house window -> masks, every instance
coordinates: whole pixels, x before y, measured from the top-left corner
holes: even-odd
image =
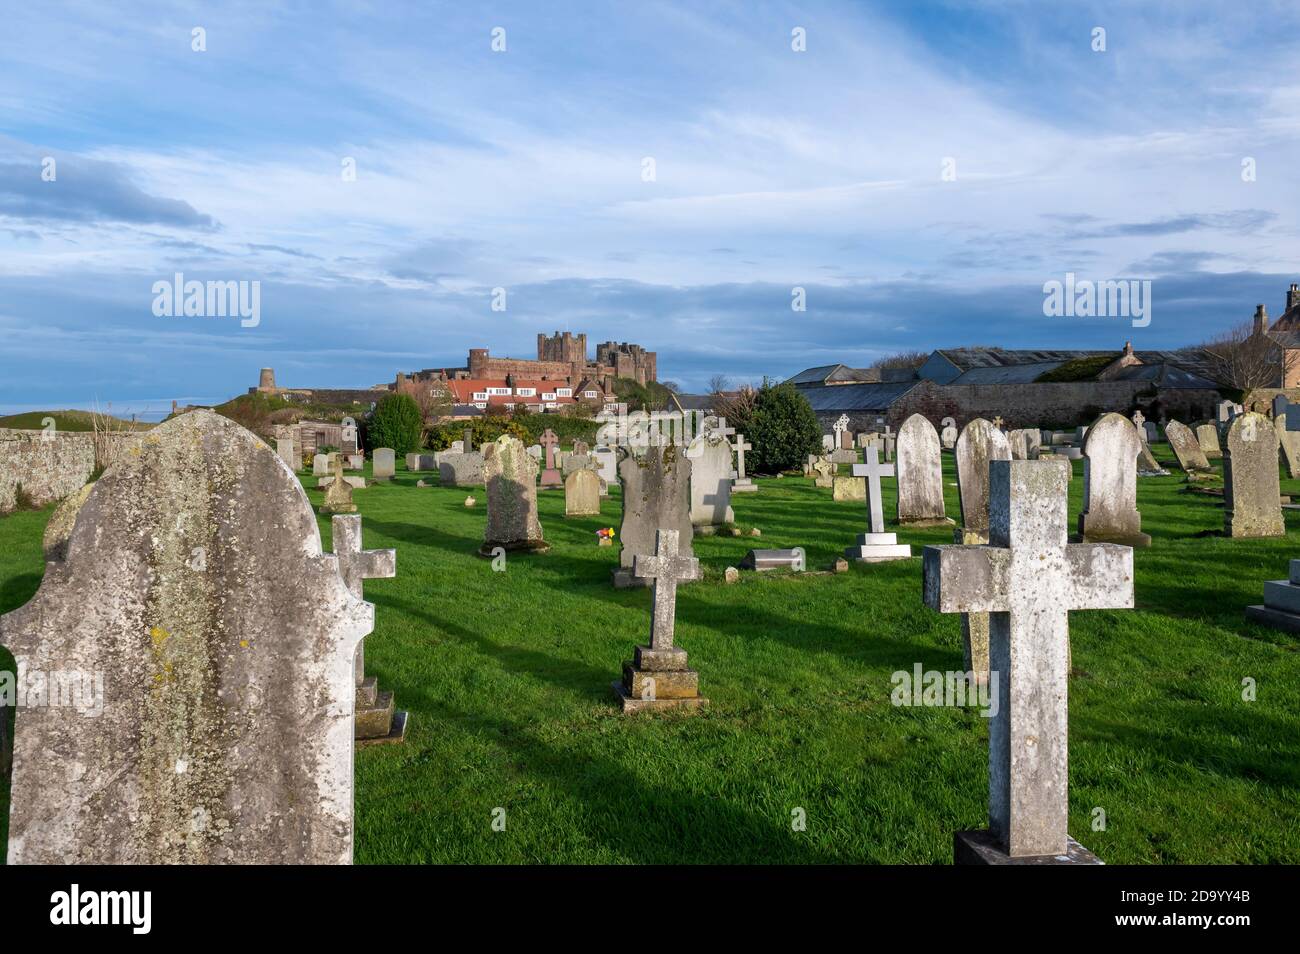
[[[481,403],[477,403],[473,406],[486,411],[487,405],[486,401]]]
[[[487,395],[503,396],[511,394],[511,389],[508,387],[491,387],[487,388]]]
[[[555,392],[557,396],[562,397],[572,397],[572,389],[568,388],[557,388]]]
[[[548,392],[541,395],[543,401],[554,402],[556,398],[556,393],[552,392]]]
[[[598,397],[598,392],[594,390],[588,390],[584,392],[584,397],[588,399],[594,399]]]
[[[536,395],[536,388],[519,388],[515,390],[517,395],[523,397],[532,397]]]
[[[472,393],[472,400],[476,402],[487,400],[488,396],[487,392],[480,391]]]

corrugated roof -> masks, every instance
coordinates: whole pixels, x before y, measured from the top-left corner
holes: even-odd
[[[788,383],[799,385],[823,384],[832,372],[844,365],[834,364],[809,368],[788,379]]]
[[[981,367],[1004,367],[1031,364],[1059,364],[1080,358],[1108,355],[1120,356],[1118,350],[1099,350],[1095,351],[1046,349],[1012,350],[996,348],[959,348],[955,349],[939,349],[939,353],[963,371]]]
[[[899,398],[920,383],[915,381],[897,382],[867,383],[805,388],[798,389],[809,401],[815,411],[823,412],[840,411],[886,411]]]
[[[983,385],[1031,383],[1041,375],[1063,365],[1063,361],[1049,361],[1049,362],[991,367],[975,367],[965,371],[949,383],[953,385]]]

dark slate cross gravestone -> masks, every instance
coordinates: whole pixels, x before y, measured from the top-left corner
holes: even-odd
[[[846,548],[846,557],[862,562],[883,562],[889,560],[911,558],[911,545],[899,545],[895,533],[884,531],[881,478],[894,475],[894,465],[880,462],[878,448],[873,444],[863,450],[866,463],[853,465],[852,473],[855,478],[865,478],[867,492],[868,532],[858,536],[858,546]]]
[[[338,560],[340,573],[351,594],[359,600],[364,600],[363,583],[365,579],[396,577],[396,549],[362,550],[362,516],[350,515],[337,515],[332,518],[333,551]],[[395,710],[392,692],[379,692],[376,677],[365,677],[364,639],[358,646],[355,656],[354,667],[357,692],[355,723],[357,740],[363,744],[378,742],[400,742],[404,737],[408,719],[407,712]]]
[[[708,702],[698,695],[698,672],[686,668],[686,652],[674,645],[677,584],[700,578],[699,560],[679,553],[679,531],[660,529],[657,534],[656,550],[654,556],[636,555],[633,572],[639,578],[652,580],[653,611],[649,646],[636,646],[633,661],[624,664],[622,681],[613,684],[624,712],[655,708],[684,707],[696,708]]]
[[[103,675],[99,712],[61,706],[28,706],[16,722],[8,858],[10,864],[305,864],[350,863],[352,858],[354,657],[360,641],[373,628],[373,608],[348,592],[335,556],[323,553],[314,513],[298,481],[266,444],[236,423],[209,411],[192,411],[160,425],[100,478],[78,514],[62,561],[47,563],[40,589],[28,604],[0,618],[0,642],[28,672]]]
[[[985,612],[990,615],[990,688],[996,699],[989,741],[990,829],[956,834],[956,861],[968,863],[1095,863],[1097,858],[1068,836],[1068,738],[1069,610],[1133,607],[1133,549],[1110,543],[1067,544],[1067,476],[1055,461],[994,460],[989,463],[991,487],[988,546],[927,546],[924,551],[923,588],[926,605],[945,613]]]

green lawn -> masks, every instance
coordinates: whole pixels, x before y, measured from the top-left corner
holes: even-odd
[[[694,541],[706,578],[679,591],[677,636],[712,703],[702,715],[621,715],[609,689],[636,642],[647,641],[650,593],[614,590],[608,580],[618,549],[596,547],[595,529],[619,523],[616,486],[600,517],[565,520],[562,491],[539,494],[549,554],[511,557],[503,573],[475,555],[484,525],[484,493],[475,509],[464,508],[465,490],[414,487],[418,476],[400,471],[394,484],[357,491],[367,547],[397,547],[397,578],[366,583],[378,623],[366,646],[369,669],[412,715],[406,744],[358,751],[355,858],[362,863],[950,862],[952,831],[986,825],[988,723],[973,710],[891,707],[890,673],[911,668],[961,670],[960,621],[922,606],[920,560],[853,568],[843,576],[823,572],[865,526],[863,506],[836,502],[805,478],[759,479],[760,493],[733,498],[739,523],[762,528],[762,539],[714,537]],[[1184,492],[1178,476],[1139,479],[1140,508],[1154,547],[1136,552],[1136,610],[1071,613],[1075,671],[1071,684],[1071,833],[1109,863],[1300,862],[1300,639],[1245,623],[1244,606],[1261,601],[1264,580],[1283,578],[1300,539],[1300,514],[1287,513],[1288,539],[1246,542],[1201,535],[1224,525],[1220,501]],[[41,572],[40,534],[49,511],[0,518],[0,612],[19,606],[35,592]],[[810,573],[742,574],[739,584],[724,585],[722,572],[753,546],[806,548]],[[951,541],[950,530],[900,533],[914,547]],[[944,455],[949,515],[959,514],[950,455]],[[1072,523],[1081,503],[1081,463],[1070,488]],[[1257,702],[1241,700],[1244,677],[1257,681]],[[806,810],[807,831],[792,832],[791,812]],[[1096,806],[1107,815],[1106,831],[1091,830]],[[506,831],[491,827],[497,807],[506,809]],[[1300,481],[1283,481],[1283,492],[1300,496]]]

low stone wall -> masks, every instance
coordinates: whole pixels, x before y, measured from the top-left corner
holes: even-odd
[[[90,432],[47,432],[39,430],[0,429],[0,513],[12,511],[15,507],[17,487],[21,484],[23,491],[38,507],[61,499],[80,489],[90,478],[95,469],[95,450],[93,436]]]

